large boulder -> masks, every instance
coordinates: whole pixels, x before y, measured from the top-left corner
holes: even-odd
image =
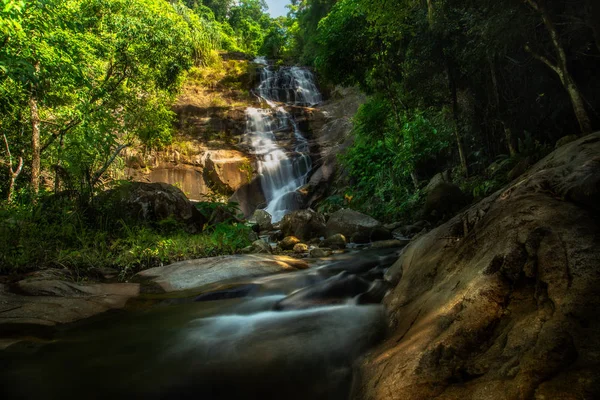
[[[181,190],[174,186],[164,183],[154,183],[135,182],[125,184],[101,194],[94,200],[101,212],[105,213],[114,219],[133,220],[146,223],[156,223],[172,217],[177,221],[184,224],[193,232],[201,231],[207,220],[193,205]]]
[[[243,213],[245,217],[250,217],[258,207],[266,206],[266,199],[262,187],[260,175],[250,182],[239,187],[228,201],[238,203],[240,209]]]
[[[147,292],[171,292],[197,288],[225,280],[236,278],[250,277],[276,273],[294,271],[309,268],[305,262],[290,257],[255,254],[257,255],[244,255],[224,256],[179,262],[167,266],[148,269],[137,274],[133,279],[142,283],[142,291]]]
[[[59,325],[71,323],[95,316],[112,309],[119,309],[124,307],[128,300],[139,295],[140,289],[139,284],[131,283],[87,283],[74,281],[70,275],[62,270],[43,270],[28,275],[11,286],[0,284],[0,312],[2,316],[0,320],[0,350],[22,340],[28,336],[50,337]]]
[[[424,217],[433,220],[438,220],[444,216],[448,217],[457,212],[465,206],[469,202],[469,198],[465,195],[459,187],[451,183],[445,182],[440,182],[434,187],[429,189],[426,199],[424,209]]]
[[[559,148],[510,185],[463,212],[439,227],[413,241],[386,274],[386,279],[394,287],[384,300],[388,312],[389,338],[367,355],[357,369],[353,398],[374,400],[394,398],[403,399],[567,399],[600,397],[600,310],[600,228],[597,217],[600,189],[600,133],[596,133]]]
[[[341,234],[348,238],[364,238],[368,242],[372,233],[383,229],[381,222],[380,222],[369,216],[353,210],[351,209],[341,209],[332,214],[327,222],[326,231],[328,237],[337,234]],[[359,241],[364,242],[364,240]]]
[[[285,236],[295,236],[303,240],[308,240],[314,238],[323,236],[325,233],[325,218],[321,214],[309,209],[304,210],[298,210],[284,216],[280,225],[282,231]]]
[[[259,227],[261,231],[269,231],[273,229],[272,221],[272,217],[267,211],[263,210],[256,210],[250,219],[250,221],[256,223]]]

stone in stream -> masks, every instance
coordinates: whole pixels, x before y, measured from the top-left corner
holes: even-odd
[[[251,222],[255,222],[259,227],[261,232],[271,231],[273,228],[272,221],[272,217],[267,211],[263,210],[256,210],[250,219]]]
[[[212,291],[200,294],[194,300],[195,302],[212,301],[231,299],[237,298],[246,297],[254,293],[258,289],[258,285],[254,284],[245,284],[247,285],[236,286],[225,289],[217,290]]]
[[[295,253],[299,253],[299,254],[308,252],[309,248],[308,245],[301,243],[297,243],[299,244],[294,245],[293,250]]]
[[[370,289],[371,283],[353,274],[351,275],[346,272],[341,273],[322,282],[298,291],[282,300],[277,303],[274,308],[276,310],[291,310],[308,308],[328,304],[339,304],[344,303],[349,299],[366,292]]]
[[[338,234],[342,234],[347,238],[351,238],[357,234],[367,238],[367,242],[370,240],[371,234],[376,228],[382,228],[382,224],[378,221],[371,217],[351,209],[341,209],[330,216],[326,226],[326,232],[327,236]]]
[[[310,250],[310,257],[315,258],[321,258],[328,257],[332,255],[332,253],[331,249],[327,248],[315,248]]]
[[[293,236],[286,236],[279,244],[279,246],[284,250],[293,250],[293,249],[295,245],[300,243],[301,241],[297,237]]]
[[[284,216],[281,222],[281,229],[286,236],[294,236],[299,238],[302,240],[307,240],[319,237],[325,235],[325,218],[320,214],[311,210],[298,210]]]
[[[112,309],[120,309],[124,307],[128,300],[139,295],[141,285],[128,283],[112,283],[108,284],[98,283],[89,284],[73,281],[71,277],[62,270],[49,269],[32,273],[16,283],[13,287],[17,293],[11,291],[8,285],[0,284],[0,312],[2,316],[0,320],[0,349],[19,341],[21,337],[29,336],[50,337],[54,332],[56,326],[71,323],[95,316]]]
[[[136,274],[134,279],[142,284],[142,292],[172,292],[196,288],[206,285],[230,279],[258,276],[283,272],[295,271],[308,268],[308,264],[303,261],[284,256],[262,255],[256,254],[252,255],[243,255],[225,256],[180,262],[166,266],[149,269]]]
[[[332,249],[345,249],[346,247],[347,242],[346,237],[342,234],[334,234],[326,239],[323,244],[323,245]]]

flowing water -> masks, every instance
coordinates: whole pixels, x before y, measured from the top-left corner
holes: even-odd
[[[377,341],[384,332],[384,312],[380,302],[387,288],[382,279],[385,268],[397,259],[397,249],[355,252],[319,261],[310,270],[226,282],[169,297],[144,296],[129,303],[125,311],[106,314],[58,332],[48,341],[33,340],[15,345],[0,354],[0,398],[5,399],[264,399],[305,399],[340,400],[348,398],[352,382],[352,364],[360,354]],[[311,166],[307,142],[285,105],[311,106],[320,102],[321,98],[310,71],[294,67],[275,70],[265,64],[257,94],[268,107],[247,109],[247,139],[257,157],[263,186],[268,203],[267,209],[277,222],[287,212],[300,206],[295,193],[305,182]]]
[[[313,106],[321,102],[322,98],[316,86],[313,74],[306,69],[298,67],[284,67],[276,69],[268,65],[264,59],[256,59],[257,63],[262,64],[260,84],[256,91],[257,96],[268,108],[248,108],[247,113],[247,125],[245,138],[257,159],[258,171],[267,204],[266,211],[272,215],[274,223],[280,221],[285,214],[301,207],[301,201],[296,191],[306,183],[308,175],[312,167],[308,143],[291,114],[287,111],[286,106]]]
[[[382,293],[374,299],[364,295],[373,294],[385,267],[398,258],[395,250],[380,250],[375,253],[364,252],[340,256],[303,271],[228,282],[219,286],[184,293],[178,298],[143,298],[132,302],[126,311],[109,313],[57,333],[50,343],[29,342],[15,345],[0,354],[0,399],[192,399],[348,399],[352,378],[352,364],[361,353],[380,339],[384,329],[384,312],[378,303]],[[232,288],[252,288],[239,291],[241,298],[218,298]]]

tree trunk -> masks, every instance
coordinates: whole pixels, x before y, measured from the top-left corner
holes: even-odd
[[[19,157],[17,169],[14,171],[13,166],[12,156],[9,145],[6,135],[3,135],[4,140],[9,160],[9,168],[10,176],[8,192],[7,197],[7,201],[10,203],[12,200],[13,194],[14,192],[15,182],[17,178],[20,174],[22,170],[23,164],[23,158]]]
[[[32,135],[32,154],[31,177],[31,185],[33,192],[37,195],[39,191],[39,187],[41,164],[41,155],[40,132],[40,120],[35,87],[32,90],[29,100],[30,111],[31,115]],[[39,62],[34,63],[34,70],[39,73]]]
[[[452,110],[453,116],[454,134],[456,139],[459,155],[461,167],[466,178],[469,176],[468,164],[462,140],[459,131],[458,105],[457,96],[457,89],[456,84],[450,63],[447,57],[446,59],[446,63],[449,83],[452,101]]]
[[[31,114],[32,136],[32,154],[31,177],[31,187],[35,195],[39,192],[39,187],[41,164],[41,160],[40,129],[40,121],[37,101],[33,94],[30,98],[29,103]]]
[[[513,157],[517,155],[517,150],[515,144],[514,137],[510,128],[504,125],[504,129],[505,137],[510,156]]]
[[[550,36],[552,44],[556,54],[557,63],[555,64],[546,57],[536,53],[527,45],[525,49],[533,55],[537,59],[545,64],[556,73],[559,77],[570,98],[574,112],[580,127],[581,133],[588,133],[592,131],[592,124],[588,114],[585,108],[585,103],[582,95],[577,85],[568,68],[568,62],[565,50],[560,42],[558,33],[549,13],[542,4],[534,0],[525,0],[533,9],[539,13],[546,28]]]
[[[590,26],[594,34],[595,41],[599,52],[600,52],[600,5],[597,0],[586,0],[587,6],[587,12]]]

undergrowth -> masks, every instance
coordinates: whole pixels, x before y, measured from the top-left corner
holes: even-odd
[[[0,274],[20,273],[45,268],[66,268],[77,272],[77,276],[94,275],[106,268],[117,269],[122,280],[139,271],[179,261],[235,253],[249,245],[250,228],[240,223],[223,223],[205,228],[204,232],[196,234],[187,233],[182,225],[170,218],[153,225],[130,221],[116,220],[94,214],[93,210],[81,210],[68,202],[51,203],[42,201],[36,206],[1,204],[0,209]]]

